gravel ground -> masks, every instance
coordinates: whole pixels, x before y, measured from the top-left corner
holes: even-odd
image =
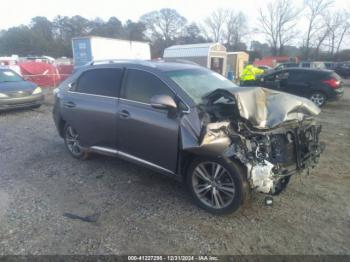
[[[200,210],[193,204],[183,185],[148,170],[117,159],[99,156],[87,161],[74,160],[67,152],[55,129],[51,115],[51,107],[48,103],[38,110],[24,110],[0,114],[0,254],[198,254],[349,254],[350,220],[350,88],[346,88],[346,94],[341,101],[327,105],[319,117],[323,127],[322,139],[327,147],[320,164],[309,176],[298,176],[293,178],[286,192],[274,198],[274,207],[263,206],[263,194],[254,194],[251,206],[232,215],[217,217]],[[96,222],[86,222],[66,217],[65,212],[82,216]]]

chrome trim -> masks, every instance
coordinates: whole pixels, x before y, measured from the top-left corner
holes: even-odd
[[[147,103],[136,101],[123,98],[118,98],[121,100],[133,103],[135,103],[143,105],[149,106],[153,108],[152,105]],[[188,105],[186,104],[181,100],[183,103],[183,104],[189,109],[185,110],[180,111],[185,114],[189,114],[191,111]]]
[[[191,109],[177,93],[166,83],[161,79],[160,80],[159,76],[154,73],[144,69],[138,68],[133,68],[131,63],[131,68],[129,64],[128,67],[125,67],[126,75],[128,70],[137,70],[149,73],[156,77],[158,79],[174,93],[176,97],[178,97],[181,101],[187,108],[187,110],[182,111],[183,113],[188,114],[191,112]],[[69,83],[67,92],[69,93],[73,93],[85,95],[89,96],[102,97],[106,98],[119,99],[127,101],[129,101],[145,105],[152,105],[150,104],[141,102],[127,99],[119,97],[115,97],[99,95],[84,93],[79,92],[75,91],[71,91],[71,90],[73,86],[71,85],[76,81],[72,81],[74,82]],[[85,72],[98,69],[111,69],[109,68],[122,69],[123,71],[123,68],[115,67],[102,67],[98,68],[90,68],[85,70],[80,74],[76,80],[77,82],[79,79]],[[123,85],[122,84],[120,90],[124,89],[123,88]],[[138,65],[143,65],[141,64],[135,64]],[[123,78],[125,77],[124,75]]]
[[[167,173],[174,174],[176,174],[170,170],[167,169],[155,164],[145,160],[131,155],[123,152],[121,151],[119,151],[118,154],[123,157],[134,160],[141,163],[152,167]]]
[[[68,93],[72,93],[84,95],[97,97],[108,98],[117,100],[120,98],[116,97],[107,96],[99,95],[91,94],[78,92],[69,90],[67,90]]]
[[[118,151],[110,148],[108,148],[97,146],[93,146],[89,148],[93,151],[94,151],[106,153],[116,155],[118,155]]]
[[[103,153],[116,156],[127,158],[154,168],[163,172],[174,175],[176,174],[170,170],[169,170],[151,162],[145,160],[126,153],[123,153],[125,152],[115,150],[115,149],[98,146],[93,146],[89,148],[91,151],[99,153]]]
[[[119,99],[124,101],[136,103],[144,105],[151,106],[151,104],[137,101],[133,100],[126,99],[124,98],[119,98]]]

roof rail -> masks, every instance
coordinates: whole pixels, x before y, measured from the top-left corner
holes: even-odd
[[[90,61],[87,65],[94,66],[92,65],[102,64],[106,64],[123,63],[133,63],[137,64],[151,67],[155,67],[155,65],[149,61],[148,60],[130,59],[106,59],[104,60],[94,60]]]
[[[173,62],[185,64],[195,65],[199,65],[199,64],[189,60],[183,59],[175,59],[175,61]]]

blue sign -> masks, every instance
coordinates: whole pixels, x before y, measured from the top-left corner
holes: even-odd
[[[73,39],[73,48],[74,62],[74,66],[77,67],[82,66],[92,61],[92,54],[91,47],[91,43],[89,38],[85,38],[81,39]]]

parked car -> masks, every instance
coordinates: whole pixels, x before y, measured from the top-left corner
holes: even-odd
[[[289,68],[303,68],[320,69],[326,69],[326,67],[325,63],[321,62],[313,61],[314,62],[307,61],[303,61],[299,63],[292,62],[288,63],[283,63],[278,65],[273,69],[276,71]]]
[[[297,68],[291,68],[264,75],[260,80],[260,85],[264,87],[281,91],[308,98],[321,108],[328,100],[336,100],[343,96],[344,89],[343,88],[342,80],[339,75],[332,71],[328,70],[307,69]]]
[[[7,68],[0,68],[0,111],[7,110],[17,108],[26,108],[28,107],[37,108],[41,106],[44,100],[44,96],[42,91],[40,87],[33,83],[25,80],[22,77],[12,70]]]
[[[318,69],[326,69],[326,66],[324,62],[315,61],[309,62],[311,61],[303,61],[299,63],[299,67],[305,68]]]
[[[274,69],[276,71],[283,70],[281,69],[291,68],[298,67],[299,65],[299,64],[294,62],[291,62],[287,63],[282,63],[277,65]]]
[[[343,78],[346,79],[350,78],[350,62],[346,62],[344,63],[339,63],[335,66],[333,70],[339,75]]]
[[[186,182],[195,202],[201,207],[212,213],[221,214],[233,212],[248,200],[252,190],[270,194],[277,194],[284,190],[292,175],[316,166],[323,147],[319,140],[320,127],[313,118],[321,111],[311,101],[284,93],[258,87],[249,87],[241,88],[217,73],[195,65],[171,63],[123,61],[96,64],[82,68],[62,83],[55,91],[55,99],[53,115],[59,134],[64,140],[67,149],[74,158],[85,159],[93,152],[122,158],[149,168],[180,181]],[[299,110],[298,114],[294,114],[296,106]]]
[[[330,70],[334,70],[337,65],[337,63],[333,62],[324,62],[325,68],[326,69]]]

